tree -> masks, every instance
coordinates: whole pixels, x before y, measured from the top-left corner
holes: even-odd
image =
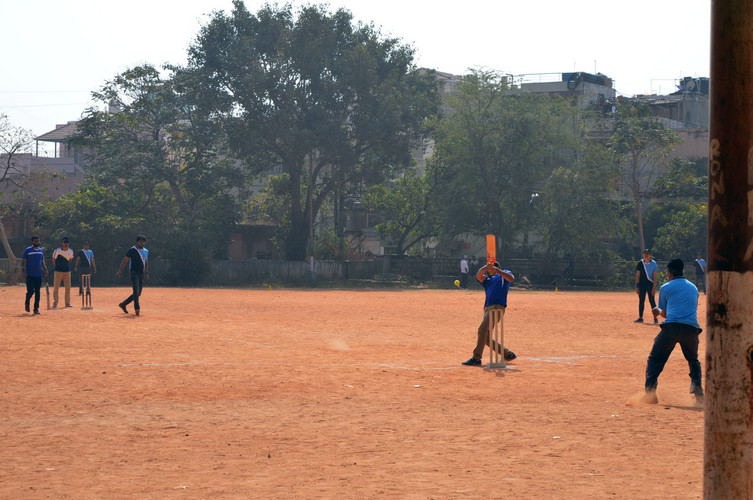
[[[677,158],[668,163],[668,168],[657,176],[651,193],[653,197],[667,201],[699,203],[707,203],[708,191],[708,158],[703,158],[693,161]]]
[[[575,161],[579,140],[572,121],[576,119],[575,108],[565,100],[547,95],[527,93],[509,87],[505,78],[493,71],[475,71],[463,79],[456,93],[449,95],[445,102],[450,111],[435,126],[436,147],[434,155],[435,169],[443,199],[452,201],[441,205],[442,233],[448,237],[466,233],[481,234],[492,233],[498,235],[498,244],[503,254],[515,251],[525,255],[530,252],[529,238],[539,221],[540,207],[537,201],[551,173],[559,166]]]
[[[691,261],[699,251],[707,247],[707,226],[708,182],[707,159],[700,159],[694,162],[675,158],[670,164],[667,170],[659,175],[654,182],[652,194],[660,201],[652,205],[645,218],[647,235],[650,242],[652,230],[655,236],[653,245],[658,252],[668,257],[680,257]]]
[[[245,190],[240,166],[223,154],[223,135],[212,116],[205,112],[200,97],[193,93],[185,75],[164,79],[157,69],[148,64],[125,71],[93,94],[95,99],[109,108],[106,112],[92,107],[78,123],[78,133],[70,139],[70,143],[86,149],[87,171],[95,187],[105,187],[116,192],[117,205],[106,205],[100,208],[113,218],[129,215],[131,233],[138,227],[152,235],[150,239],[164,245],[166,258],[172,256],[174,269],[186,279],[199,277],[209,258],[222,255],[228,249],[231,230],[240,215],[239,200]],[[101,196],[98,188],[84,192],[84,196]]]
[[[123,189],[113,189],[113,185],[102,185],[93,177],[89,177],[72,193],[67,194],[51,202],[45,204],[40,214],[40,223],[43,227],[54,228],[56,236],[67,236],[74,242],[89,241],[96,245],[96,260],[100,269],[115,268],[122,259],[123,249],[133,244],[133,238],[139,232],[150,233],[149,220],[150,214],[146,211],[142,211],[140,205],[134,204],[130,193]]]
[[[619,172],[602,145],[596,141],[589,144],[582,144],[576,157],[569,161],[562,161],[561,165],[549,174],[535,204],[540,208],[537,227],[546,246],[545,261],[562,251],[574,256],[586,256],[598,253],[603,238],[617,236],[623,231],[624,225],[619,205],[608,195],[614,190],[615,181],[619,178]]]
[[[435,200],[436,192],[431,175],[420,175],[412,169],[400,176],[387,182],[376,185],[367,191],[365,198],[366,205],[370,212],[377,214],[381,222],[377,223],[375,228],[380,237],[394,243],[396,255],[403,255],[416,245],[427,239],[438,235],[438,226],[436,218]]]
[[[22,154],[29,153],[33,140],[32,132],[13,126],[5,114],[0,114],[0,240],[9,259],[9,275],[8,279],[11,284],[15,284],[17,279],[17,259],[10,245],[2,220],[3,216],[9,213],[9,204],[21,194],[29,190],[34,174],[29,171],[28,164],[22,165],[19,160]]]
[[[235,0],[232,14],[216,13],[210,23],[203,28],[190,50],[187,73],[192,74],[224,123],[233,151],[258,174],[279,165],[288,177],[289,201],[289,231],[286,236],[285,252],[288,259],[304,260],[316,216],[325,201],[337,191],[380,182],[395,167],[410,162],[410,149],[422,127],[424,118],[434,112],[437,102],[434,79],[421,73],[413,66],[413,50],[393,38],[384,38],[370,25],[354,25],[352,15],[343,8],[330,15],[323,7],[305,6],[295,16],[290,5],[279,8],[267,5],[252,15],[240,0]]]
[[[619,108],[614,130],[609,142],[609,146],[621,164],[627,164],[627,170],[629,174],[629,184],[635,206],[639,247],[644,250],[646,246],[643,223],[643,200],[648,194],[653,180],[669,160],[671,151],[680,141],[678,135],[654,117],[648,115],[648,109],[643,107],[632,107],[623,105]]]
[[[654,245],[656,252],[660,253],[668,258],[682,258],[687,262],[693,261],[696,253],[707,247],[707,229],[708,225],[707,204],[686,204],[681,208],[676,208],[671,214],[668,222],[660,229]]]

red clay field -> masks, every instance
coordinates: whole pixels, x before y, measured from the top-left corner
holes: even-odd
[[[678,346],[659,380],[659,405],[629,405],[642,391],[646,359],[658,327],[636,324],[637,296],[633,293],[538,292],[511,289],[505,323],[505,344],[519,355],[507,368],[494,370],[461,365],[471,354],[482,313],[483,291],[437,290],[378,291],[257,289],[253,290],[144,288],[141,317],[121,313],[116,304],[131,292],[125,288],[93,289],[93,310],[82,310],[76,295],[73,308],[46,311],[43,291],[41,316],[32,316],[23,311],[24,286],[0,288],[0,409],[0,498],[143,499],[198,498],[397,498],[401,499],[500,498],[595,499],[702,498],[703,411],[690,397],[687,365]],[[698,313],[704,327],[704,295]]]

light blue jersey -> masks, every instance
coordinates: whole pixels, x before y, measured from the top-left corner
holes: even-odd
[[[682,277],[678,277],[661,286],[659,298],[658,307],[666,312],[666,320],[661,324],[668,323],[678,323],[687,324],[700,329],[697,319],[697,311],[699,292],[695,285]]]

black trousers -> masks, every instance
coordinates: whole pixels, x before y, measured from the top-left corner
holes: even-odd
[[[661,331],[656,337],[647,361],[645,389],[649,391],[655,391],[658,384],[658,378],[675,346],[679,343],[683,354],[689,366],[689,376],[694,384],[701,388],[702,374],[701,365],[698,359],[699,335],[702,329],[686,324],[664,322],[661,327]]]
[[[42,281],[42,277],[35,277],[27,275],[26,280],[27,291],[25,300],[25,304],[29,304],[32,295],[35,297],[34,302],[34,310],[39,311],[41,285]]]
[[[653,287],[653,283],[649,281],[650,282],[640,283],[639,286],[639,317],[642,318],[644,314],[644,308],[646,295],[648,295],[648,299],[652,309],[656,307],[656,303],[654,295],[652,292]]]
[[[144,283],[145,274],[134,271],[130,271],[130,278],[131,280],[133,293],[122,303],[124,306],[129,304],[133,301],[135,310],[140,310],[139,298],[143,289]]]

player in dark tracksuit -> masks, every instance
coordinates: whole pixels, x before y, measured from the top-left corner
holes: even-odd
[[[127,315],[128,311],[126,306],[132,302],[134,303],[134,309],[137,316],[140,314],[140,307],[139,298],[141,294],[145,280],[149,280],[148,263],[148,250],[144,248],[146,237],[139,235],[136,240],[136,244],[127,251],[118,271],[115,276],[120,277],[126,265],[129,264],[130,270],[130,276],[133,292],[128,298],[118,305]]]
[[[44,251],[40,246],[40,240],[38,236],[32,236],[31,240],[32,244],[24,250],[22,257],[22,269],[27,288],[25,300],[25,310],[30,313],[30,300],[33,295],[34,299],[33,314],[39,314],[40,292],[43,275],[46,279],[48,272],[44,259]]]
[[[643,319],[644,307],[646,295],[648,295],[648,299],[652,309],[656,307],[655,294],[656,279],[658,271],[658,267],[655,261],[651,257],[651,252],[647,248],[643,253],[643,259],[638,262],[636,268],[636,292],[639,297],[639,316],[635,323],[642,323]],[[654,324],[658,324],[658,320],[654,317]]]

